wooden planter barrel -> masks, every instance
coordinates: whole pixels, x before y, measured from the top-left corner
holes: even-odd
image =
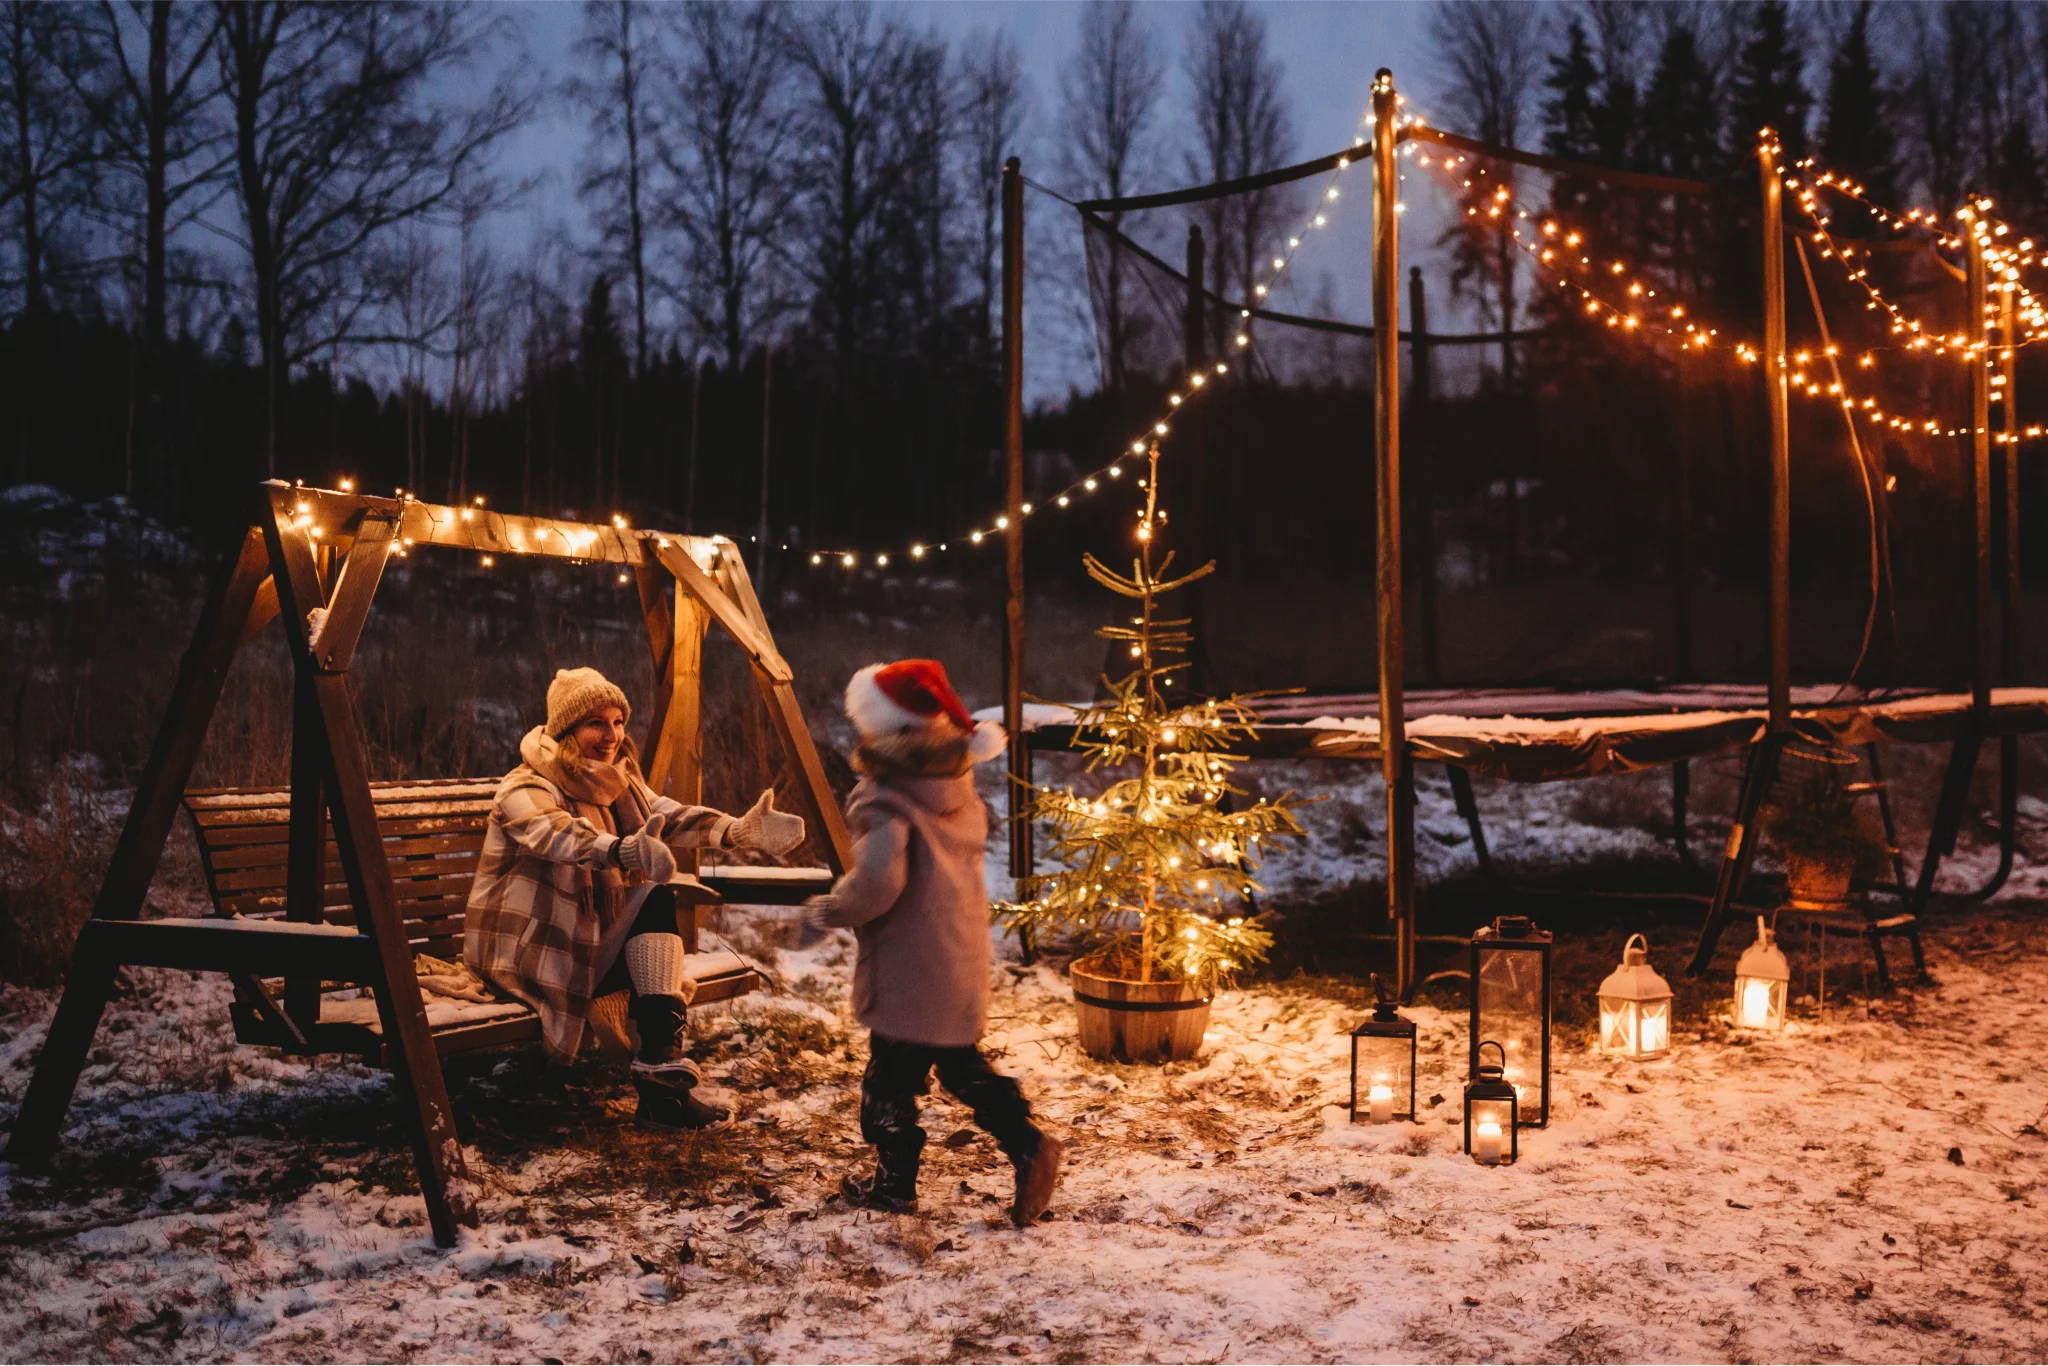
[[[1198,994],[1194,987],[1178,981],[1139,982],[1100,975],[1091,969],[1098,965],[1084,959],[1070,965],[1070,979],[1075,996],[1081,1046],[1091,1057],[1135,1063],[1190,1060],[1198,1053],[1210,1016],[1210,997]]]
[[[1847,910],[1851,905],[1850,888],[1854,866],[1854,855],[1846,853],[1827,858],[1816,858],[1788,853],[1786,860],[1788,898],[1793,909],[1822,912]]]

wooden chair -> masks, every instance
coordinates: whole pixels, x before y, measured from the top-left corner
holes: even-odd
[[[536,555],[629,568],[636,578],[658,679],[647,731],[649,784],[679,801],[701,796],[700,663],[704,634],[714,619],[746,652],[769,716],[799,774],[799,804],[826,847],[828,869],[716,869],[688,878],[691,934],[699,908],[726,898],[749,902],[798,900],[847,866],[851,841],[740,556],[731,542],[294,487],[273,480],[256,490],[253,524],[228,553],[207,599],[89,921],[82,927],[65,989],[4,1155],[18,1163],[50,1155],[119,968],[128,964],[231,974],[237,1038],[303,1052],[353,1051],[391,1068],[399,1087],[434,1238],[446,1247],[477,1214],[441,1071],[442,1053],[520,1042],[537,1034],[537,1020],[516,1001],[469,1009],[423,1004],[414,953],[454,954],[461,907],[475,868],[491,783],[466,781],[371,784],[346,676],[386,561],[416,548],[449,547],[497,556]],[[283,620],[294,663],[293,743],[287,788],[184,792],[234,654],[275,617]],[[195,820],[216,916],[142,919],[143,904],[180,804]],[[755,985],[745,964],[700,962],[708,990],[735,996]],[[335,999],[334,986],[369,988],[369,999]]]

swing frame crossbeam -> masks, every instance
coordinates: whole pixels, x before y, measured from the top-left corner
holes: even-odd
[[[648,726],[647,780],[654,789],[686,803],[701,800],[701,646],[709,624],[716,622],[747,654],[761,700],[796,772],[799,800],[836,875],[851,861],[851,838],[798,705],[792,671],[777,649],[737,547],[727,540],[520,516],[269,482],[253,490],[248,525],[228,549],[210,588],[91,915],[81,929],[64,992],[4,1154],[10,1162],[35,1162],[50,1157],[121,966],[136,965],[286,979],[284,1018],[305,1018],[324,981],[351,981],[371,989],[436,1242],[451,1247],[460,1225],[477,1223],[475,1201],[379,823],[349,675],[379,582],[392,557],[429,547],[613,565],[635,577],[658,682]],[[145,900],[236,654],[274,620],[283,622],[293,664],[294,689],[285,914],[279,919],[144,919]],[[326,924],[322,905],[330,838],[346,887],[353,924]]]

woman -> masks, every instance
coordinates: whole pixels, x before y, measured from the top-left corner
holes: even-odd
[[[557,1062],[575,1059],[587,1022],[615,1042],[625,1042],[624,1017],[629,1010],[640,1038],[631,1072],[639,1098],[636,1121],[656,1128],[707,1128],[730,1117],[690,1094],[701,1077],[679,1045],[684,1011],[696,988],[686,974],[674,892],[666,885],[676,872],[675,850],[748,849],[779,856],[796,847],[805,832],[801,817],[776,811],[769,791],[741,818],[654,794],[643,779],[625,729],[631,710],[623,691],[593,668],[558,671],[547,692],[547,721],[521,740],[522,761],[498,786],[466,915],[465,956],[482,975],[539,1012],[546,1051]]]

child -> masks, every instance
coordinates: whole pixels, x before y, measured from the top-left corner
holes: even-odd
[[[913,1209],[925,1133],[918,1123],[918,1097],[927,1093],[933,1068],[947,1092],[971,1107],[976,1123],[995,1137],[1017,1171],[1012,1221],[1025,1228],[1045,1211],[1058,1179],[1063,1145],[1037,1128],[1018,1083],[994,1070],[979,1049],[990,998],[990,917],[983,868],[988,819],[971,775],[972,765],[1001,755],[1006,740],[999,725],[974,724],[937,661],[906,660],[859,670],[847,688],[846,711],[861,737],[853,762],[863,777],[848,800],[847,816],[857,835],[854,861],[830,892],[807,903],[807,922],[814,927],[853,927],[859,947],[853,990],[856,1017],[870,1029],[870,1059],[862,1082],[861,1127],[877,1154],[876,1173],[865,1181],[847,1177],[844,1193],[855,1204],[892,1211]]]

